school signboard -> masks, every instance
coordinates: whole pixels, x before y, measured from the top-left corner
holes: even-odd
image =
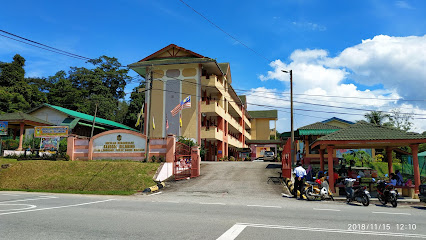
[[[39,126],[34,128],[34,137],[39,138],[47,138],[64,137],[68,137],[68,133],[69,129],[68,126]]]
[[[8,126],[8,122],[6,121],[0,121],[0,136],[3,135],[9,135],[7,134]]]

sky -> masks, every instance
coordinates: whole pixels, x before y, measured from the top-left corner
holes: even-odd
[[[94,58],[104,55],[117,58],[124,65],[135,62],[172,43],[221,62],[230,62],[232,75],[232,85],[238,94],[247,95],[248,110],[279,109],[277,131],[290,131],[289,74],[281,71],[291,69],[293,73],[294,115],[294,127],[297,128],[333,117],[354,121],[364,119],[364,114],[371,110],[387,112],[395,111],[409,114],[414,124],[411,131],[418,132],[426,131],[426,16],[426,1],[420,0],[407,1],[379,0],[337,1],[301,0],[227,1],[223,0],[209,1],[182,0],[206,18],[200,16],[180,0],[70,1],[37,1],[24,0],[2,2],[0,18],[0,29],[53,47],[87,57]],[[0,61],[10,62],[17,52],[26,59],[26,77],[48,77],[61,70],[68,70],[72,67],[91,67],[84,61],[50,52],[0,36]],[[126,92],[130,92],[136,83],[127,85]],[[131,71],[130,76],[138,75]]]

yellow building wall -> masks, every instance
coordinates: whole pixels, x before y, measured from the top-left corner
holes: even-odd
[[[154,80],[153,83],[153,87],[151,101],[152,99],[151,108],[151,119],[149,123],[150,131],[150,136],[153,137],[157,138],[161,138],[163,134],[162,128],[163,124],[163,104],[164,84],[162,81]],[[153,121],[152,119],[156,120],[155,121],[155,129],[153,129]]]
[[[182,112],[182,122],[181,135],[186,138],[192,138],[197,139],[197,110],[196,112],[197,106],[197,95],[196,97],[197,89],[198,85],[192,83],[197,83],[195,79],[185,79],[185,81],[182,81],[182,99],[185,99],[190,93],[191,97],[191,108],[183,109]]]
[[[264,151],[270,151],[270,147],[256,147],[256,156],[259,157],[263,157],[264,155]]]
[[[251,127],[250,132],[251,136],[251,140],[254,140],[258,138],[256,138],[257,132],[256,123],[256,119],[252,119],[251,122]]]
[[[269,124],[270,120],[268,119],[256,119],[256,123],[255,125],[256,131],[255,140],[270,140],[270,131]],[[253,128],[253,123],[252,126]]]

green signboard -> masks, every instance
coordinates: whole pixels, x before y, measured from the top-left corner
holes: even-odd
[[[8,122],[6,121],[0,121],[0,136],[3,135],[8,135],[7,131],[8,129]]]

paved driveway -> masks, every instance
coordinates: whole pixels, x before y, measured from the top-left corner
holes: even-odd
[[[201,176],[188,180],[182,180],[169,183],[167,188],[163,192],[170,193],[174,192],[180,195],[184,194],[189,195],[193,195],[215,197],[235,197],[239,198],[243,197],[266,198],[268,199],[273,198],[280,197],[282,192],[282,185],[276,184],[276,185],[271,182],[267,183],[270,176],[279,177],[280,168],[265,168],[270,164],[278,164],[280,163],[260,162],[201,162]]]

